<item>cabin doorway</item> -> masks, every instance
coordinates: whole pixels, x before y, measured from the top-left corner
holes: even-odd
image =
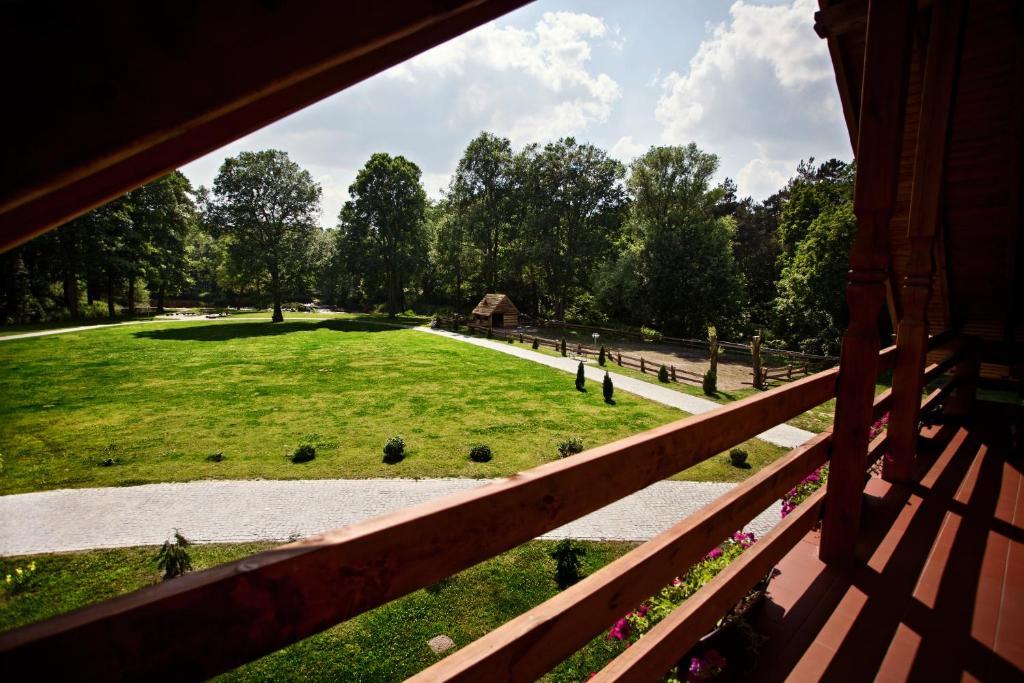
[[[493,313],[491,316],[491,324],[492,328],[500,328],[504,327],[504,317],[502,313]]]

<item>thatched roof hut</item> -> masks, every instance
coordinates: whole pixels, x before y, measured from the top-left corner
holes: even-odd
[[[513,328],[518,326],[519,311],[507,295],[498,293],[487,293],[472,312],[473,322],[490,327],[499,328],[507,327]]]

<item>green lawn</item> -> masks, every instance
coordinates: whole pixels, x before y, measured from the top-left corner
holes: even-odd
[[[555,543],[536,540],[458,574],[433,588],[416,592],[231,672],[224,678],[244,681],[295,680],[391,681],[404,679],[440,659],[427,647],[427,639],[446,633],[461,647],[559,592],[554,579],[554,561],[548,556]],[[0,591],[0,630],[10,629],[152,584],[160,580],[152,559],[157,549],[147,547],[16,558],[0,558],[0,575],[35,560],[37,581],[28,591],[9,596]],[[551,681],[582,681],[621,651],[621,645],[607,641],[602,634],[550,674]],[[196,570],[227,562],[273,546],[266,544],[195,546],[190,550]],[[632,544],[587,542],[584,563],[588,575],[629,550]]]
[[[104,486],[215,478],[493,477],[511,474],[557,458],[556,443],[569,434],[579,434],[589,448],[681,418],[681,412],[620,392],[611,406],[602,401],[600,385],[592,382],[587,393],[575,392],[571,375],[475,346],[411,330],[377,324],[387,319],[343,318],[319,321],[294,316],[283,324],[248,321],[155,322],[0,343],[0,494],[67,487]],[[747,444],[754,469],[738,470],[721,455],[685,472],[680,478],[729,481],[741,480],[784,450],[753,440]],[[391,466],[382,462],[382,443],[392,434],[403,434],[409,447],[405,461]],[[494,461],[482,465],[468,460],[469,447],[483,441],[492,446]],[[292,464],[288,456],[304,441],[317,445],[315,461]],[[224,452],[223,462],[206,461],[213,452]]]

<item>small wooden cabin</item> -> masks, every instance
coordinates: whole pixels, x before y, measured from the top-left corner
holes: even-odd
[[[474,323],[493,328],[514,328],[518,326],[519,311],[507,295],[498,293],[487,293],[473,310],[472,315]]]

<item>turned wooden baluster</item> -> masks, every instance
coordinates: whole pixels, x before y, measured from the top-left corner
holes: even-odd
[[[854,210],[860,226],[851,252],[846,295],[850,322],[843,337],[838,380],[834,436],[820,554],[827,563],[851,563],[859,531],[861,506],[879,346],[878,315],[885,302],[888,258],[887,234],[896,199],[911,44],[914,3],[909,0],[871,0],[868,10],[864,67],[857,148],[857,170],[854,193]]]
[[[898,354],[893,376],[892,409],[889,424],[890,453],[883,466],[883,476],[890,481],[905,482],[911,479],[917,447],[919,413],[928,339],[927,309],[933,281],[935,240],[940,231],[944,173],[954,97],[954,85],[959,62],[963,11],[963,0],[940,0],[933,4],[922,90],[920,123],[918,131],[907,235],[911,246],[906,273],[901,289],[902,317],[899,322],[896,341]]]

